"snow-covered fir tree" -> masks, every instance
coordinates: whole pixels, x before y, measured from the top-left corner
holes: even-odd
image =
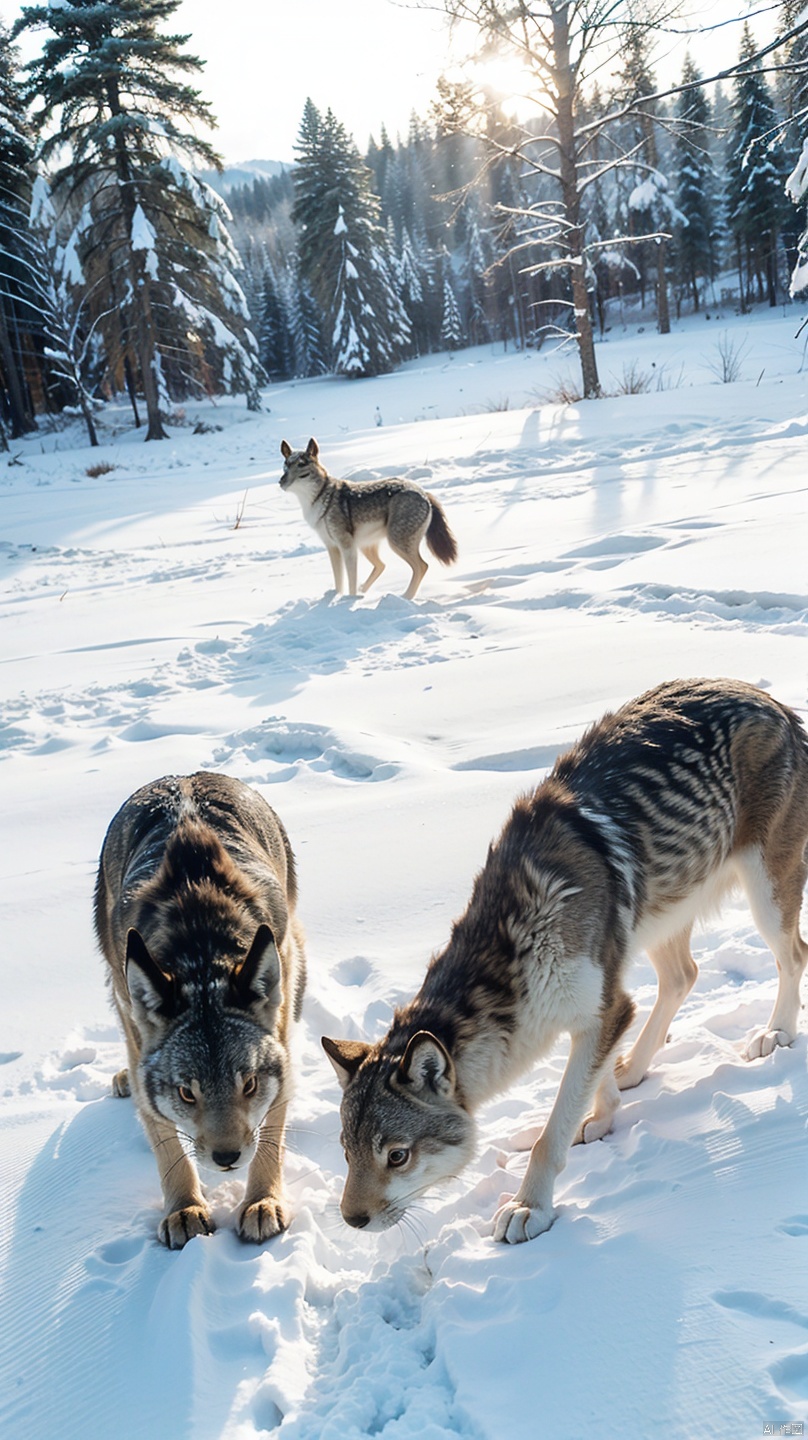
[[[99,362],[99,337],[95,325],[90,321],[87,291],[73,281],[82,278],[80,270],[74,275],[76,260],[72,235],[66,245],[60,243],[57,219],[46,180],[40,175],[34,183],[31,200],[30,233],[38,252],[44,259],[42,279],[36,286],[42,298],[43,332],[50,378],[67,391],[63,409],[76,408],[83,416],[91,446],[99,444],[95,422],[93,393],[103,366]]]
[[[29,63],[28,94],[36,105],[34,119],[45,131],[39,154],[53,165],[52,192],[60,224],[70,240],[104,343],[112,384],[126,380],[136,410],[135,390],[143,393],[148,419],[147,439],[165,437],[161,415],[170,400],[194,390],[243,392],[251,409],[259,405],[258,388],[262,373],[242,291],[234,275],[241,263],[227,231],[229,213],[223,200],[180,162],[179,156],[217,166],[216,151],[193,132],[193,123],[214,124],[210,107],[184,77],[200,70],[202,63],[184,48],[188,36],[164,34],[158,28],[178,10],[179,0],[61,0],[60,4],[26,6],[15,30],[47,30],[41,55]]]
[[[786,184],[786,193],[796,206],[801,208],[805,217],[808,207],[808,135],[803,143],[803,148],[797,163]],[[808,291],[808,224],[797,240],[797,251],[790,278],[790,292],[793,297],[799,296]]]
[[[675,214],[667,177],[661,170],[657,134],[654,118],[656,107],[652,99],[656,86],[650,60],[651,38],[648,29],[632,20],[626,27],[624,35],[624,55],[617,97],[632,107],[625,134],[626,158],[634,172],[635,182],[628,195],[629,232],[639,237],[630,254],[644,280],[646,269],[653,274],[656,292],[658,329],[663,335],[670,332],[667,267],[669,231]]]
[[[279,284],[271,262],[267,259],[264,269],[263,285],[260,303],[260,319],[259,342],[261,363],[270,379],[285,378],[295,373],[294,349],[288,314],[284,297],[284,288]]]
[[[784,75],[783,109],[785,114],[784,141],[786,161],[791,170],[786,186],[787,194],[797,208],[795,215],[801,217],[787,242],[791,272],[789,289],[792,296],[803,295],[808,287],[808,32],[802,31],[789,44],[787,54],[788,67]],[[783,31],[787,33],[802,20],[805,9],[804,0],[783,0],[780,10]],[[786,230],[793,230],[787,221]]]
[[[33,143],[17,76],[17,52],[0,24],[0,421],[15,439],[35,428],[34,407],[26,370],[37,372],[42,328],[46,283],[41,261],[31,237],[28,224],[33,164]]]
[[[299,271],[323,313],[323,332],[328,338],[330,366],[337,372],[356,377],[386,372],[404,356],[412,341],[406,311],[392,283],[384,233],[379,224],[379,201],[371,186],[371,175],[343,127],[330,110],[322,117],[310,100],[306,104],[298,141],[293,218],[299,227]]]
[[[464,333],[459,310],[450,273],[450,267],[447,262],[444,267],[443,286],[443,305],[441,329],[441,340],[444,347],[451,352],[463,347],[464,342]]]
[[[701,83],[701,76],[688,54],[683,65],[681,84],[685,88],[678,97],[675,110],[677,125],[675,136],[676,206],[680,216],[675,228],[675,264],[680,290],[689,294],[694,310],[699,310],[701,296],[700,283],[713,280],[717,269],[716,229],[717,187],[709,146],[710,123],[711,117],[709,100]]]
[[[749,26],[745,22],[739,60],[747,65],[737,76],[732,107],[733,123],[727,149],[727,194],[728,222],[735,239],[742,296],[748,304],[756,291],[758,300],[767,298],[771,307],[777,303],[777,253],[781,227],[785,216],[784,191],[787,169],[778,139],[778,119],[765,78],[756,59],[756,49]]]

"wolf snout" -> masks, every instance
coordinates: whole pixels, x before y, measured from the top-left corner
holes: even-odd
[[[343,1218],[348,1225],[354,1228],[365,1228],[370,1222],[370,1216],[366,1213],[358,1213],[348,1214],[343,1212]]]
[[[229,1170],[237,1167],[241,1158],[241,1150],[213,1150],[211,1153],[211,1159],[214,1165],[223,1170]]]

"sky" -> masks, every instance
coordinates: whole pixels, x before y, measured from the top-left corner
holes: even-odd
[[[171,29],[191,35],[187,47],[206,62],[196,83],[220,122],[211,139],[228,164],[258,159],[292,162],[305,101],[309,96],[321,111],[331,108],[364,153],[371,134],[378,140],[383,123],[391,139],[406,135],[412,111],[425,118],[441,73],[456,71],[469,37],[451,39],[440,0],[297,0],[285,5],[259,0],[181,0]],[[707,25],[727,15],[733,23],[710,41],[702,39],[697,46],[705,64],[720,70],[736,55],[740,39],[738,16],[748,8],[725,0],[703,0],[698,10],[700,24]],[[10,26],[24,7],[11,0],[0,0],[0,17]],[[21,45],[24,59],[37,52],[40,36],[30,36]],[[679,46],[672,41],[676,57],[661,64],[677,77],[680,70]],[[507,88],[509,77],[507,70],[500,72],[499,81]]]
[[[257,158],[290,162],[307,96],[323,111],[331,107],[363,151],[372,133],[377,139],[383,122],[393,141],[398,131],[406,135],[412,110],[424,116],[435,93],[436,80],[451,58],[448,31],[439,0],[430,8],[389,0],[294,0],[287,5],[259,0],[182,0],[170,28],[191,35],[188,48],[207,62],[197,84],[220,121],[213,142],[229,164]],[[7,25],[14,22],[23,6],[0,0],[0,14]],[[26,55],[40,48],[35,40]]]
[[[449,56],[446,20],[437,8],[426,10],[388,0],[299,0],[282,5],[261,0],[232,0],[223,8],[220,0],[183,0],[175,17],[192,35],[192,48],[207,61],[202,87],[220,121],[215,143],[229,162],[258,158],[291,161],[306,98],[310,97],[322,112],[330,106],[363,151],[372,133],[377,139],[383,122],[394,140],[397,132],[406,135],[412,110],[424,115],[434,94],[436,81]],[[228,18],[223,34],[223,12]]]

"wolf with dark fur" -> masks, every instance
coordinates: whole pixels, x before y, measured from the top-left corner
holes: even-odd
[[[280,446],[285,465],[279,485],[298,497],[306,519],[325,544],[330,557],[336,592],[343,592],[346,570],[349,595],[357,594],[357,566],[360,551],[371,563],[372,571],[360,588],[364,594],[385,569],[378,550],[379,543],[386,538],[392,550],[407,562],[413,574],[404,598],[413,599],[429,567],[420,552],[420,541],[425,538],[431,552],[443,565],[451,565],[457,558],[457,545],[439,501],[412,481],[402,479],[356,482],[331,477],[320,461],[318,444],[312,437],[304,451],[293,451],[285,439]]]
[[[126,1041],[128,1065],[112,1082],[116,1094],[132,1094],[157,1161],[166,1205],[157,1234],[169,1248],[181,1248],[192,1236],[211,1233],[213,1226],[193,1159],[220,1177],[248,1166],[245,1198],[237,1221],[240,1238],[260,1243],[287,1227],[288,1215],[282,1192],[282,1158],[285,1118],[291,1083],[289,1051],[291,1024],[299,1018],[305,982],[304,937],[295,913],[297,893],[294,858],[285,829],[275,813],[252,788],[223,775],[202,772],[185,777],[169,776],[146,785],[127,800],[110,824],[101,853],[95,893],[95,925]]]
[[[569,1057],[554,1105],[517,1192],[496,1214],[494,1236],[510,1243],[528,1240],[552,1225],[554,1186],[572,1139],[594,1140],[609,1132],[622,1090],[640,1084],[697,972],[689,944],[692,924],[736,883],[746,891],[755,923],[777,960],[778,991],[769,1023],[746,1044],[747,1059],[759,1058],[795,1040],[808,948],[799,931],[800,907],[808,869],[808,740],[796,715],[760,690],[736,681],[695,680],[666,683],[603,718],[564,756],[534,793],[518,801],[475,884],[470,903],[446,946],[430,963],[423,985],[378,1043],[322,1040],[344,1091],[340,1116],[349,1171],[340,1208],[349,1225],[380,1230],[396,1222],[423,1191],[458,1171],[472,1153],[475,1109],[509,1085],[565,1032],[572,1036]],[[616,1060],[615,1051],[635,1012],[625,987],[629,959],[646,948],[659,980],[658,999],[626,1058]]]

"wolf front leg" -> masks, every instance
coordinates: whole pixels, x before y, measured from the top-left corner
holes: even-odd
[[[287,1100],[274,1103],[270,1113],[271,1118],[262,1125],[257,1149],[248,1171],[245,1200],[238,1221],[238,1235],[244,1240],[260,1244],[289,1227],[290,1216],[282,1195],[282,1173],[283,1147]]]
[[[633,1017],[634,1005],[627,996],[619,996],[608,1015],[571,1037],[570,1053],[553,1108],[541,1136],[533,1146],[524,1178],[515,1196],[500,1208],[494,1218],[494,1239],[516,1244],[531,1239],[549,1229],[557,1215],[552,1203],[555,1181],[564,1167],[570,1145],[581,1130],[583,1116],[594,1092],[598,1092],[594,1117],[584,1127],[587,1139],[599,1138],[610,1126],[619,1098],[613,1075],[612,1052],[617,1041]]]
[[[344,569],[342,552],[338,546],[329,544],[327,548],[332,568],[335,589],[338,594],[344,593]]]
[[[145,1114],[143,1122],[156,1159],[163,1189],[165,1214],[158,1228],[158,1239],[170,1249],[180,1249],[194,1236],[212,1234],[215,1228],[201,1189],[194,1165],[183,1149],[174,1126],[170,1122],[157,1120]]]

